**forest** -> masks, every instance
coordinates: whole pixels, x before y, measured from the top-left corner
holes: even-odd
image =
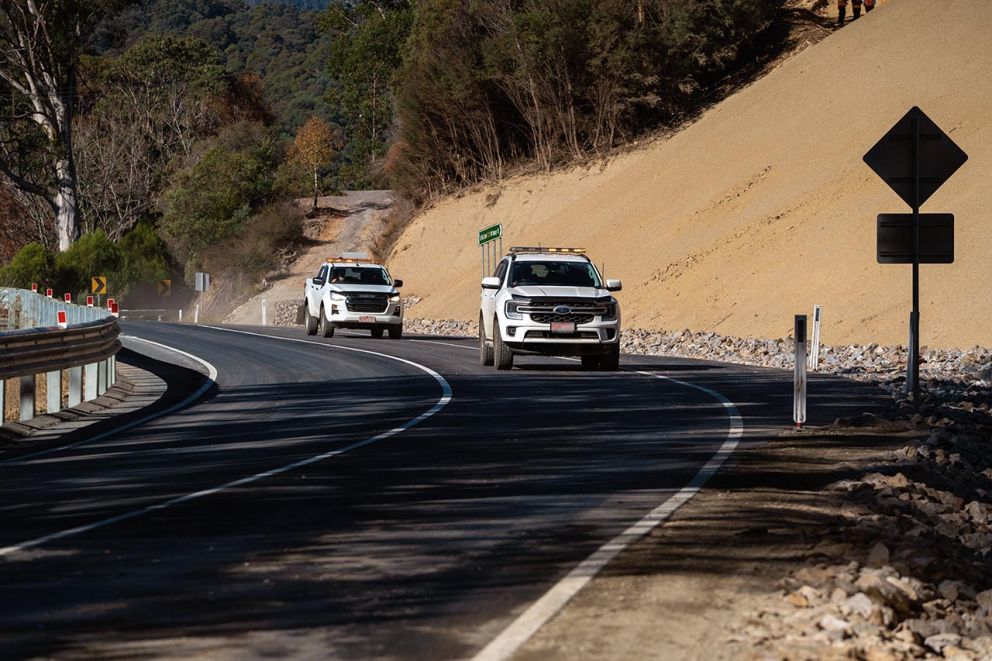
[[[92,271],[113,273],[123,295],[131,285],[175,273],[188,279],[196,269],[230,270],[253,286],[278,264],[278,255],[300,240],[306,207],[291,201],[346,188],[391,187],[418,205],[481,181],[496,181],[522,169],[549,169],[609,153],[636,138],[676,126],[718,96],[728,80],[742,76],[779,45],[782,0],[351,0],[243,3],[238,0],[49,0],[32,10],[7,2],[0,9],[0,40],[6,47],[0,61],[0,222],[0,283],[22,286],[41,279],[78,292]],[[26,53],[13,45],[41,23],[50,32]]]

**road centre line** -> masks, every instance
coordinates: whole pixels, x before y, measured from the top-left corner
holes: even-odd
[[[209,390],[216,382],[218,371],[211,363],[199,357],[176,348],[134,336],[124,335],[123,339],[143,342],[184,356],[202,365],[207,371],[207,380],[194,393],[178,403],[164,410],[145,416],[140,419],[76,442],[0,461],[0,465],[22,465],[25,461],[82,445],[92,443],[134,428],[164,416],[185,408],[195,402]]]
[[[224,483],[219,486],[194,492],[98,521],[68,529],[6,547],[0,547],[0,557],[12,555],[57,540],[67,538],[124,521],[167,509],[171,507],[216,494],[313,464],[389,438],[409,429],[435,415],[451,401],[452,393],[450,385],[441,375],[430,368],[409,360],[378,352],[293,338],[287,338],[231,329],[205,326],[216,330],[253,335],[269,339],[298,342],[347,351],[373,355],[410,365],[428,374],[441,386],[442,395],[428,410],[397,427],[338,449],[322,453],[306,459]]]
[[[623,551],[666,521],[676,510],[695,496],[721,467],[737,448],[743,433],[743,420],[735,404],[721,393],[705,386],[642,370],[630,370],[635,373],[680,385],[702,392],[718,402],[729,417],[730,426],[725,440],[709,460],[694,476],[689,483],[638,521],[595,551],[547,591],[473,657],[471,661],[501,661],[510,657],[552,618],[610,562]],[[476,347],[436,341],[415,339],[414,341],[450,346],[475,351]]]

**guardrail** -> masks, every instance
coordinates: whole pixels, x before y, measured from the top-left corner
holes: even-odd
[[[116,382],[116,354],[121,348],[117,318],[106,310],[70,304],[25,290],[0,288],[0,424],[13,420],[27,421],[42,413],[53,413],[99,397]],[[67,327],[59,328],[59,312],[65,312]]]

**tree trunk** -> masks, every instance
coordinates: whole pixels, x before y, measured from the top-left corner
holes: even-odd
[[[318,205],[318,196],[319,192],[318,183],[318,173],[316,167],[313,172],[314,188],[314,193],[312,211],[316,213]]]
[[[54,199],[52,203],[56,214],[56,223],[59,251],[64,253],[79,238],[80,232],[78,218],[77,185],[77,178],[74,164],[71,158],[58,159],[56,164],[57,186]]]

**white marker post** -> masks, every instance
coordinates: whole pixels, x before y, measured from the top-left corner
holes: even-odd
[[[821,305],[815,305],[814,307],[812,335],[809,362],[809,367],[810,371],[816,371],[818,367],[819,353],[820,323],[821,317]]]
[[[261,304],[261,325],[267,325],[267,303],[266,299],[262,299]]]
[[[194,311],[194,324],[198,324],[199,318],[199,311],[200,307],[198,302],[195,306]]]
[[[796,315],[794,335],[795,341],[794,402],[794,420],[797,430],[801,429],[806,420],[807,378],[806,370],[807,366],[806,353],[807,315]]]

